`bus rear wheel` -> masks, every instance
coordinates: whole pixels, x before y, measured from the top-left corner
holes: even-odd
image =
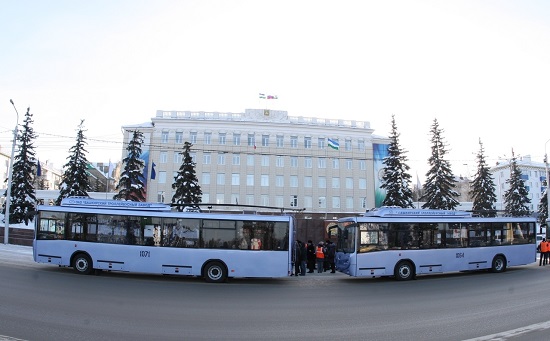
[[[75,255],[73,262],[73,267],[74,271],[78,274],[88,275],[92,272],[93,268],[93,266],[91,258],[87,255],[83,253],[78,253],[80,254]]]
[[[402,281],[410,280],[415,277],[414,276],[414,270],[412,265],[411,262],[407,261],[403,261],[399,263],[398,263],[394,271],[394,275],[397,281]]]
[[[492,262],[491,272],[496,273],[504,272],[506,269],[506,261],[503,255],[498,255],[496,256],[495,256]]]
[[[227,278],[227,270],[223,263],[216,261],[211,261],[205,265],[203,273],[205,278],[206,282],[213,283],[218,283],[225,282]]]

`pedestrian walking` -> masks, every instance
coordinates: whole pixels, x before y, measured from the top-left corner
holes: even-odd
[[[308,240],[306,249],[307,251],[307,263],[308,273],[313,273],[315,268],[316,258],[316,252],[314,244],[313,244],[312,240]]]
[[[335,273],[335,254],[336,246],[332,241],[328,240],[327,240],[325,245],[326,252],[325,257],[328,263],[328,265],[331,271],[331,273]]]

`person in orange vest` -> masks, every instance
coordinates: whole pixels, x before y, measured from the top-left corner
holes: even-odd
[[[324,271],[324,262],[325,256],[324,251],[323,242],[319,242],[316,248],[316,254],[317,272],[319,273],[323,273]]]
[[[543,266],[547,264],[548,262],[548,249],[549,245],[545,238],[544,237],[539,246],[540,246],[540,253],[539,266]]]

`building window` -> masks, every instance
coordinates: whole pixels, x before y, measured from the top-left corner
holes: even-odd
[[[224,194],[222,193],[217,193],[216,196],[216,204],[224,204]]]
[[[359,160],[359,169],[362,170],[366,170],[366,161],[364,160]]]
[[[248,154],[247,157],[247,166],[254,166],[254,155],[250,154]]]
[[[333,177],[332,180],[332,187],[333,189],[337,189],[340,188],[340,178],[336,177]]]
[[[236,194],[234,193],[232,194],[231,195],[231,203],[233,203],[237,205],[239,204],[239,199],[238,201],[239,195],[240,194]]]
[[[181,164],[182,162],[182,154],[179,152],[174,152],[173,159],[174,159],[174,163],[177,164]]]
[[[253,147],[255,146],[255,135],[253,134],[248,134],[247,145]]]
[[[262,187],[266,187],[269,186],[269,175],[263,174],[261,176],[261,185]]]
[[[157,192],[157,202],[159,202],[163,203],[165,198],[165,193],[164,191],[161,191]]]
[[[211,154],[209,153],[204,153],[203,156],[203,164],[211,164]]]
[[[297,168],[298,166],[298,157],[294,156],[291,156],[290,159],[290,166],[293,168]]]
[[[276,155],[276,167],[284,167],[284,156],[282,156],[278,155],[277,157]]]
[[[293,207],[297,207],[298,205],[297,199],[297,195],[291,195],[290,198],[290,206]]]
[[[245,198],[247,206],[248,205],[253,205],[255,204],[254,199],[254,195],[250,194],[247,194]]]
[[[352,141],[350,139],[346,139],[344,144],[345,146],[345,150],[347,151],[351,151],[352,149]]]
[[[277,175],[275,179],[276,181],[276,187],[284,187],[284,176],[282,175]]]
[[[346,189],[353,189],[353,178],[349,177],[346,177],[345,182]]]
[[[326,188],[326,178],[321,176],[319,177],[318,178],[318,188]]]
[[[303,198],[304,203],[304,207],[307,208],[311,208],[309,209],[313,208],[312,200],[312,196],[304,196],[304,200]]]
[[[277,135],[276,138],[276,145],[279,149],[280,148],[284,147],[284,136],[282,135]]]
[[[158,183],[161,184],[167,183],[166,182],[166,171],[159,171],[158,174]]]
[[[333,159],[332,160],[332,165],[333,169],[339,169],[339,159],[335,158]]]
[[[159,155],[159,162],[162,164],[167,163],[167,152],[165,151],[161,151]]]
[[[204,133],[204,143],[205,145],[209,145],[211,144],[211,140],[212,134],[210,133]]]
[[[247,186],[254,186],[254,174],[247,174],[247,179],[246,177],[247,184],[246,182]]]
[[[291,175],[290,178],[290,187],[295,188],[299,187],[298,186],[298,177],[295,175]]]
[[[197,133],[195,132],[191,132],[190,135],[190,143],[192,144],[196,144],[197,142]]]
[[[279,207],[283,207],[285,206],[284,204],[284,200],[283,196],[276,196],[275,199],[275,206]]]
[[[290,147],[293,148],[297,148],[297,144],[298,140],[297,136],[291,136],[290,139]]]
[[[235,146],[239,146],[241,143],[241,135],[239,134],[233,134],[233,143]]]
[[[226,161],[225,163],[226,156],[225,153],[218,153],[218,163],[216,164],[221,165],[225,165]]]
[[[210,203],[210,197],[209,193],[203,193],[201,196],[201,202],[204,203]]]
[[[350,170],[353,169],[353,160],[351,159],[346,159],[346,169]]]
[[[365,141],[361,140],[359,141],[358,142],[358,147],[359,151],[365,151]]]
[[[240,165],[240,154],[233,154],[232,159],[232,164],[235,165]]]
[[[232,173],[232,183],[230,183],[234,186],[239,186],[240,184],[240,174],[238,173]]]
[[[161,143],[168,143],[168,133],[169,135],[168,131],[162,131],[161,136]]]
[[[326,167],[326,158],[318,158],[318,168],[321,169],[325,169]]]
[[[265,167],[269,167],[269,155],[262,155],[261,164],[261,165]]]
[[[219,133],[218,137],[219,145],[225,145],[226,143],[226,134],[224,133]]]
[[[176,144],[183,144],[183,132],[176,132],[175,135],[175,140]]]
[[[305,176],[304,179],[304,188],[312,188],[312,177],[310,176]]]
[[[225,185],[225,173],[218,173],[217,176],[217,185]]]
[[[304,168],[312,168],[312,158],[310,157],[304,157]]]
[[[265,147],[269,146],[269,135],[262,135],[262,146]]]
[[[366,198],[360,198],[360,206],[362,209],[366,209],[367,205],[367,201]]]
[[[340,197],[336,196],[332,197],[332,208],[337,209],[341,208],[340,207]]]
[[[326,197],[322,196],[320,196],[318,200],[319,208],[326,208]]]
[[[360,178],[359,181],[359,189],[364,189],[365,191],[367,187],[367,183],[365,178]]]
[[[312,145],[311,141],[311,137],[304,137],[304,148],[309,149],[311,149]]]
[[[205,185],[210,185],[210,173],[202,173],[202,184]]]
[[[265,206],[269,206],[269,196],[267,195],[261,195],[260,199],[261,201],[261,205]]]
[[[325,138],[318,138],[318,148],[321,149],[325,149]]]
[[[353,208],[353,197],[348,196],[347,198],[346,196],[346,209],[348,209],[352,210]]]
[[[197,161],[196,156],[196,152],[192,152],[191,151],[190,156],[192,160],[192,162],[196,163],[197,162],[196,159]]]

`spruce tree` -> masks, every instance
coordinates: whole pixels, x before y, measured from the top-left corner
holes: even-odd
[[[84,120],[81,120],[79,127],[78,125],[76,144],[69,149],[70,154],[68,158],[68,162],[64,165],[64,171],[59,188],[60,192],[55,204],[60,206],[62,199],[73,196],[88,196],[88,192],[91,191],[91,187],[88,176],[88,161],[86,157],[87,150],[84,148],[87,143],[84,134]]]
[[[32,127],[33,121],[31,112],[28,107],[25,117],[24,123],[21,130],[18,131],[16,142],[19,146],[18,152],[14,157],[10,197],[10,203],[9,222],[15,224],[23,222],[28,225],[29,220],[32,221],[34,208],[37,203],[36,194],[34,183],[36,176],[37,161],[35,158],[34,144],[33,143],[37,136]],[[5,214],[5,203],[1,212]]]
[[[426,174],[427,178],[424,188],[424,194],[422,198],[425,202],[421,208],[436,209],[454,210],[459,203],[455,198],[460,195],[454,190],[456,181],[453,176],[450,164],[445,158],[447,153],[446,146],[442,137],[443,129],[439,127],[437,119],[435,119],[430,131],[431,135],[432,148],[432,154],[428,160],[430,168]]]
[[[388,149],[388,156],[384,158],[383,163],[385,166],[382,178],[382,184],[380,187],[386,190],[386,195],[382,205],[389,206],[396,206],[404,208],[414,208],[413,197],[412,191],[410,185],[411,181],[411,177],[408,172],[410,168],[407,163],[406,151],[401,148],[399,142],[399,138],[400,134],[398,133],[394,115],[392,115],[390,142]]]
[[[528,216],[530,212],[527,204],[531,203],[528,197],[528,192],[525,186],[524,182],[521,178],[521,171],[517,165],[517,160],[512,150],[512,158],[510,162],[510,178],[505,181],[509,184],[509,188],[505,193],[504,197],[505,209],[505,215],[515,217],[524,216]]]
[[[202,192],[196,176],[195,168],[196,164],[193,160],[190,154],[190,151],[192,144],[186,141],[183,147],[183,151],[179,153],[182,155],[182,163],[177,174],[174,178],[174,182],[171,187],[176,190],[171,202],[174,204],[178,204],[177,211],[184,211],[184,204],[189,204],[188,207],[198,208],[198,206],[192,204],[199,204],[201,201]]]
[[[140,158],[142,153],[142,149],[141,147],[144,141],[143,133],[139,131],[134,131],[127,148],[127,156],[122,161],[124,164],[124,168],[122,172],[118,183],[115,189],[119,191],[113,198],[117,200],[121,200],[138,201],[142,202],[146,200],[145,195],[145,191],[143,171],[144,167],[144,161]]]
[[[470,194],[473,199],[473,205],[472,209],[476,215],[484,217],[492,217],[496,216],[496,209],[495,204],[497,200],[495,192],[495,184],[485,159],[484,150],[481,140],[479,140],[480,149],[477,155],[477,162],[478,160],[477,171],[474,180],[470,182]]]

